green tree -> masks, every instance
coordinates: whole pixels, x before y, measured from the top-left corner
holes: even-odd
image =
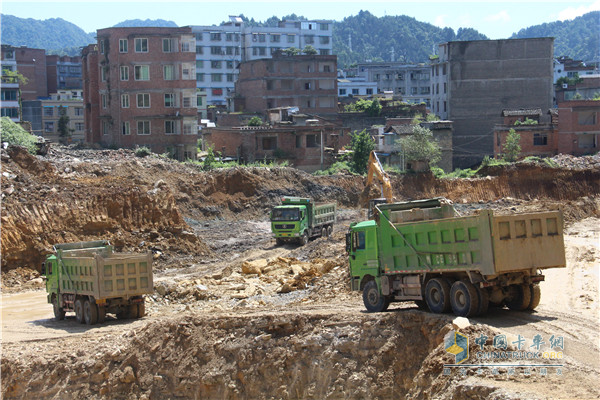
[[[283,50],[283,53],[288,56],[294,56],[302,54],[302,50],[301,50],[298,48],[294,47],[290,47]]]
[[[37,151],[36,143],[38,138],[25,130],[19,125],[15,123],[8,117],[1,117],[0,136],[1,142],[6,142],[10,145],[24,146],[30,154],[35,154]]]
[[[370,153],[374,150],[375,144],[372,138],[365,129],[360,132],[355,131],[351,136],[351,148],[353,152],[351,157],[350,166],[353,172],[360,174],[365,174],[367,171],[368,162]]]
[[[67,116],[66,107],[60,106],[58,111],[60,116],[58,121],[58,125],[57,129],[59,134],[59,139],[62,144],[67,144],[72,134],[73,130],[69,129],[68,125],[71,119]]]
[[[302,51],[305,55],[314,55],[318,54],[317,50],[312,46],[310,45],[306,45]]]
[[[407,161],[424,161],[428,163],[430,167],[435,166],[441,159],[441,148],[433,136],[433,132],[430,130],[419,125],[414,125],[412,133],[401,138],[398,141]]]
[[[376,117],[380,115],[381,113],[382,107],[380,103],[377,99],[373,100],[372,100],[370,105],[365,109],[366,114],[371,117]]]
[[[247,126],[260,126],[264,123],[263,122],[261,118],[257,116],[254,116],[248,121]]]
[[[503,147],[504,153],[503,159],[508,162],[515,162],[518,158],[520,154],[521,150],[520,141],[520,135],[511,127],[507,136]]]
[[[202,165],[202,169],[206,170],[206,171],[214,169],[214,165],[216,161],[216,157],[215,154],[217,154],[218,156],[218,152],[215,153],[212,145],[207,148],[207,154],[203,161]]]

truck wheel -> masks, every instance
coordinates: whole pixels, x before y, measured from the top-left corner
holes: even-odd
[[[309,237],[307,232],[305,231],[300,239],[300,244],[303,246],[307,244],[309,240]]]
[[[74,306],[76,321],[83,324],[84,322],[83,309],[83,305],[81,299],[77,299],[74,304]]]
[[[333,230],[332,225],[329,225],[327,228],[327,236],[330,237],[331,237],[332,233]]]
[[[525,310],[528,308],[531,301],[531,290],[528,285],[510,285],[508,291],[508,295],[505,300],[506,306],[512,310],[521,311]]]
[[[90,300],[85,300],[83,305],[84,319],[86,324],[89,325],[94,325],[97,323],[98,319],[98,309],[96,304],[89,301]]]
[[[103,306],[98,306],[98,323],[102,323],[105,322],[106,316],[106,308]]]
[[[389,298],[380,294],[379,290],[375,281],[371,279],[365,286],[363,290],[363,301],[367,311],[372,312],[380,312],[384,311],[388,308],[390,303]]]
[[[321,237],[327,237],[327,228],[325,227],[323,227],[321,231]]]
[[[59,306],[58,302],[58,298],[55,296],[52,297],[52,302],[55,319],[56,321],[64,320],[65,316],[65,311]]]
[[[276,245],[280,246],[284,244],[284,243],[283,239],[279,238],[276,238]]]
[[[477,311],[475,315],[478,316],[486,314],[488,310],[490,304],[488,291],[484,288],[480,288],[479,286],[476,286],[476,288],[478,296],[478,303],[479,303]]]
[[[467,317],[474,316],[478,309],[478,297],[477,290],[471,282],[464,280],[458,280],[452,285],[450,295],[450,300],[453,312],[458,316]]]
[[[430,310],[435,313],[444,313],[449,312],[451,308],[450,295],[450,284],[446,279],[440,278],[433,278],[427,282],[425,289],[425,300]]]
[[[142,318],[146,315],[145,306],[145,302],[143,302],[137,304],[137,318]]]
[[[539,285],[540,284],[532,284],[531,286],[530,284],[531,297],[530,302],[527,308],[529,310],[533,310],[539,305],[541,298],[541,289]]]
[[[128,318],[130,319],[134,319],[138,318],[138,304],[130,304],[128,310]]]
[[[117,319],[121,320],[130,318],[129,308],[128,306],[124,308],[123,308],[118,312],[116,313]]]

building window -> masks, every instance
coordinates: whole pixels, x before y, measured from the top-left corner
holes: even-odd
[[[204,80],[204,75],[206,74],[202,73],[197,73],[196,76],[196,80],[199,82],[203,82]]]
[[[339,95],[341,96],[345,96],[346,94],[346,89],[339,89]]]
[[[212,46],[210,47],[211,51],[211,54],[214,55],[221,55],[222,52],[221,47],[217,46]]]
[[[331,72],[331,66],[329,65],[324,65],[323,68],[323,72]]]
[[[54,121],[46,121],[44,124],[44,131],[47,132],[51,133],[54,132]]]
[[[164,106],[168,108],[175,107],[176,105],[175,100],[176,102],[175,94],[171,93],[165,93],[164,96]]]
[[[137,94],[137,107],[140,108],[150,108],[150,94],[146,93],[139,93],[141,94]]]
[[[177,134],[177,126],[176,121],[172,120],[165,120],[165,134],[168,135],[172,135]]]
[[[288,34],[287,37],[287,42],[290,43],[295,43],[295,41],[296,35],[292,34]]]
[[[428,87],[421,87],[420,90],[420,94],[429,94],[430,92],[430,88]]]
[[[203,54],[203,47],[201,46],[196,46],[196,54]]]
[[[233,41],[233,33],[226,33],[226,41],[230,42]]]
[[[130,102],[129,95],[127,94],[122,94],[121,97],[121,107],[124,108],[129,108],[130,106]]]
[[[185,95],[183,97],[183,107],[188,108],[194,107],[193,104],[193,98],[194,100],[195,96]]]
[[[306,147],[309,148],[319,147],[320,143],[319,144],[319,139],[318,135],[314,134],[310,135],[306,135]]]
[[[204,64],[203,60],[197,60],[196,63],[196,69],[202,69],[204,68]]]
[[[49,117],[55,116],[54,115],[54,108],[50,106],[45,106],[44,109],[44,116]]]
[[[164,65],[163,68],[163,76],[164,80],[174,80],[176,79],[175,74],[175,70],[173,65]]]
[[[259,47],[258,50],[259,51],[259,55],[266,55],[266,48],[264,47]]]
[[[75,126],[75,130],[78,131],[83,131],[84,129],[84,123],[77,122],[73,125]]]
[[[128,81],[129,79],[129,67],[127,66],[120,66],[120,80],[123,81]]]
[[[329,44],[330,40],[328,36],[319,36],[319,43],[323,45],[328,44]]]
[[[597,136],[599,135],[593,134],[584,134],[582,135],[577,135],[578,148],[583,149],[590,149],[597,148],[598,143],[597,142]]]
[[[225,75],[227,76],[227,82],[234,82],[234,74],[229,73]]]
[[[197,126],[194,122],[188,121],[184,121],[183,128],[183,134],[186,135],[192,135],[197,133]]]
[[[281,40],[281,35],[279,34],[271,34],[270,37],[270,41],[273,43],[279,43]]]
[[[148,81],[149,79],[149,66],[147,65],[138,65],[134,66],[134,77],[136,81]]]
[[[266,42],[266,34],[258,34],[258,41],[262,43]]]
[[[222,74],[213,73],[212,75],[211,73],[211,82],[221,82],[222,80]]]
[[[411,95],[416,95],[417,93],[418,88],[416,87],[411,87]]]
[[[203,39],[203,33],[201,32],[195,34],[195,37],[197,41],[202,41]]]
[[[199,95],[197,97],[197,103],[196,101],[197,107],[201,107],[203,104],[203,97]]]
[[[213,41],[221,41],[221,33],[219,32],[211,32],[210,35],[210,40]]]
[[[107,78],[107,67],[102,67],[100,68],[101,76],[101,80],[102,82],[106,82]]]
[[[309,82],[305,82],[304,87],[305,90],[310,90],[311,88],[311,83]]]
[[[106,94],[102,94],[101,96],[101,100],[102,108],[105,109],[107,108],[107,98]]]
[[[130,135],[130,123],[128,122],[123,122],[122,125],[122,135]]]
[[[320,49],[319,51],[319,55],[329,55],[329,50],[327,49]]]
[[[150,135],[150,121],[146,121],[148,120],[144,121],[137,121],[137,134],[140,135]]]
[[[100,54],[104,54],[105,52],[105,42],[104,40],[100,40],[99,42],[100,46]]]
[[[181,46],[181,51],[184,52],[193,52],[193,51],[195,43],[192,39],[192,41],[182,41]]]
[[[443,93],[447,93],[447,84],[448,83],[444,82],[443,87]]]
[[[353,88],[352,90],[352,94],[354,95],[358,95],[359,93],[359,89],[357,88]]]
[[[366,90],[366,94],[368,95],[372,95],[373,93],[373,89],[371,88],[367,88]]]
[[[329,24],[325,23],[320,23],[319,26],[320,26],[320,30],[325,30],[325,31],[329,30]]]
[[[6,89],[8,90],[3,90],[1,93],[1,100],[4,101],[16,101],[17,99],[17,90],[10,90]]]
[[[577,113],[578,120],[578,124],[581,125],[596,125],[597,121],[597,113],[594,111],[582,111]]]
[[[119,39],[119,52],[122,53],[127,53],[128,51],[128,40],[126,39]]]
[[[447,112],[447,103],[445,100],[443,103],[444,108],[443,106],[443,111],[446,112]]]
[[[308,44],[314,44],[314,36],[312,35],[306,35],[304,38],[305,43]]]
[[[147,53],[148,51],[148,39],[146,38],[135,38],[135,52],[138,53]]]
[[[546,133],[534,133],[533,136],[533,145],[536,146],[545,146],[549,143],[547,143],[548,138]]]
[[[74,110],[74,115],[77,116],[82,116],[84,115],[84,111],[83,107],[75,107]]]
[[[162,48],[164,53],[169,53],[174,52],[176,47],[173,38],[163,38],[162,43]]]
[[[211,60],[211,68],[214,69],[221,69],[222,67],[222,63],[221,61],[217,61],[213,60],[212,62]]]
[[[262,140],[262,149],[265,150],[275,150],[277,147],[277,138],[275,137],[263,137]]]
[[[194,64],[189,64],[186,63],[182,64],[182,79],[185,80],[189,80],[194,79],[195,75],[195,73]]]
[[[233,49],[235,49],[231,46],[227,46],[226,49],[226,55],[233,55]]]

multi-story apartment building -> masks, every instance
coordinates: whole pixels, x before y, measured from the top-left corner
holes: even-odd
[[[156,153],[169,153],[172,157],[180,160],[196,158],[196,151],[198,128],[195,63],[195,40],[190,27],[176,28],[139,27],[135,28],[110,28],[97,30],[98,45],[89,45],[82,53],[82,63],[83,67],[86,141],[103,145],[130,148],[146,146]]]
[[[76,143],[83,143],[85,139],[84,112],[84,106],[83,99],[79,96],[72,96],[71,93],[63,92],[52,95],[50,99],[40,100],[41,112],[41,121],[42,129],[41,136],[53,142]],[[69,136],[61,139],[59,129],[59,120],[64,114],[68,119],[67,129]]]
[[[196,73],[197,87],[206,89],[208,105],[227,105],[227,99],[233,93],[238,74],[238,65],[242,62],[270,57],[277,51],[293,47],[303,49],[308,45],[314,47],[320,55],[332,55],[332,21],[319,20],[307,21],[281,21],[278,27],[254,27],[246,25],[240,17],[230,17],[230,21],[219,26],[191,26],[196,40]]]
[[[13,72],[17,71],[16,55],[13,47],[11,46],[2,45],[1,58],[1,64],[0,107],[0,117],[9,117],[13,121],[18,123],[21,119],[21,113],[19,108],[20,100],[20,82],[14,77],[5,75],[5,71],[9,71]]]
[[[554,82],[556,83],[558,79],[565,77],[568,78],[573,78],[600,74],[597,66],[587,64],[581,60],[574,60],[565,56],[554,58]]]
[[[379,62],[377,63],[368,63],[358,64],[357,69],[357,75],[363,77],[370,82],[377,82],[377,93],[391,92],[395,95],[401,96],[403,101],[410,103],[425,103],[427,107],[430,107],[431,94],[430,90],[430,67],[425,64],[409,64],[398,62]]]
[[[27,83],[20,85],[21,95],[22,100],[35,100],[41,97],[48,97],[48,93],[46,63],[46,57],[45,50],[28,48],[24,46],[18,47],[7,45],[2,45],[2,69],[9,69],[16,71],[27,79]]]
[[[337,113],[337,57],[332,55],[310,55],[288,56],[277,53],[273,58],[253,60],[241,63],[239,79],[236,85],[234,102],[236,111],[257,112],[264,112],[268,109],[280,107],[297,107],[301,113],[325,115]]]
[[[82,89],[82,76],[81,57],[73,57],[52,55],[48,55],[46,58],[48,89],[49,94],[57,93],[61,90]]]
[[[479,163],[485,155],[492,155],[494,151],[493,131],[494,125],[502,123],[502,110],[520,108],[551,109],[553,102],[553,38],[534,38],[528,39],[493,40],[449,42],[439,45],[439,57],[431,64],[432,111],[443,119],[454,121],[453,141],[454,167],[464,168]],[[544,114],[542,118],[550,118]]]

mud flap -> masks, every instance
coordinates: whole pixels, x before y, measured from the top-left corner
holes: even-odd
[[[386,276],[381,276],[380,279],[380,283],[382,295],[386,296],[390,295],[390,293],[389,278]]]

